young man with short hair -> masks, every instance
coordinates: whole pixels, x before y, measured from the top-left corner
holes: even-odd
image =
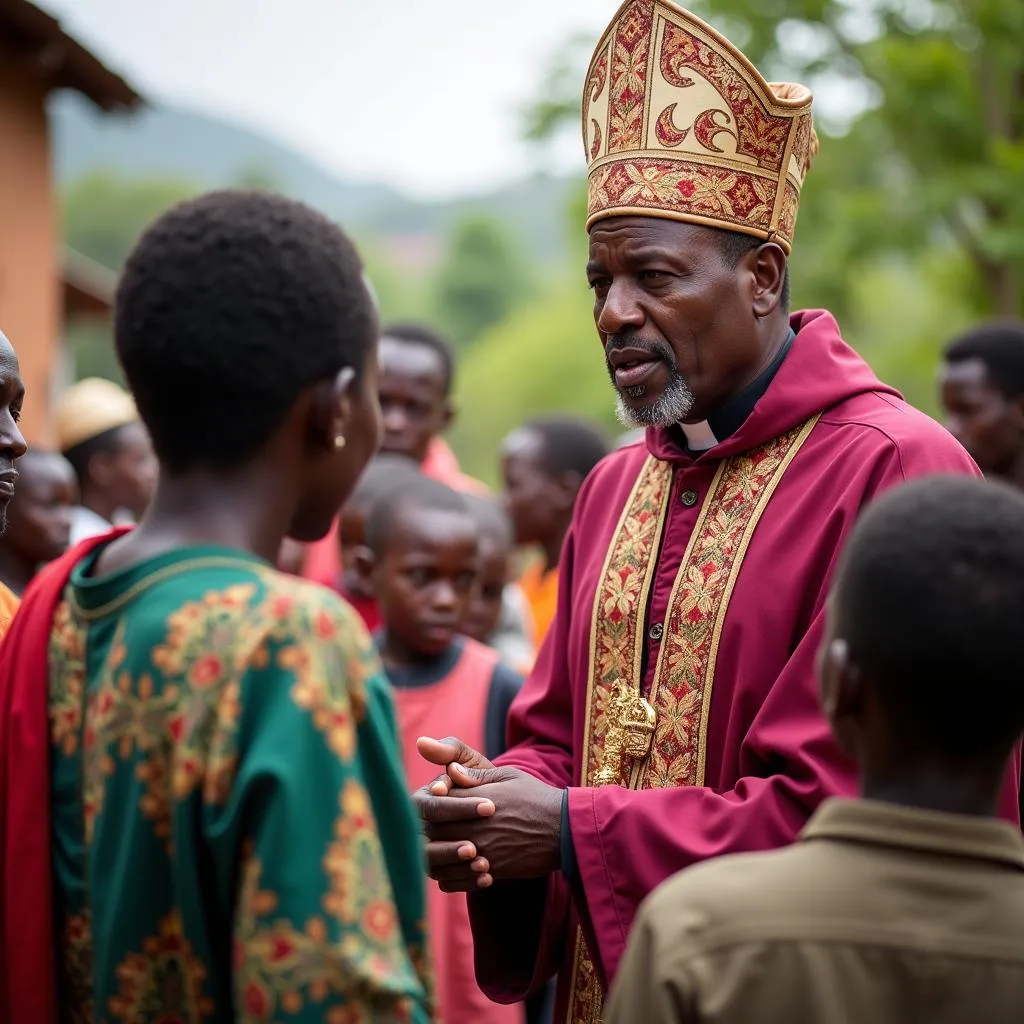
[[[77,485],[74,469],[59,453],[33,449],[18,462],[19,480],[7,515],[7,528],[0,540],[0,581],[20,596],[41,566],[63,555],[69,545],[73,510],[77,499]]]
[[[955,339],[945,349],[943,366],[940,372],[940,396],[947,428],[964,446],[987,476],[1003,479],[1024,490],[1024,321],[996,321],[976,327]]]
[[[382,622],[377,642],[393,692],[410,785],[424,785],[434,772],[416,753],[417,739],[444,726],[473,735],[476,743],[496,757],[505,749],[507,711],[523,679],[501,661],[497,652],[461,634],[478,582],[480,528],[464,497],[438,481],[420,476],[395,483],[374,505],[367,519],[366,547],[360,560],[368,587],[376,597]],[[428,886],[427,920],[433,948],[439,1017],[450,1024],[523,1024],[522,1007],[493,1004],[480,990],[474,978],[473,945],[466,902],[448,899],[433,881]],[[464,856],[473,860],[472,845],[467,843]]]
[[[25,390],[16,353],[7,337],[0,330],[0,535],[7,530],[9,504],[15,493],[19,474],[15,464],[26,454],[27,445],[19,427],[22,408],[25,398]],[[5,634],[19,606],[18,596],[8,587],[0,584],[0,638]]]

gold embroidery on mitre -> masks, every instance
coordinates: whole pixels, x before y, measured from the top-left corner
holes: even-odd
[[[666,616],[666,627],[648,700],[641,693],[640,670],[645,639],[643,628],[652,573],[660,546],[672,476],[666,465],[649,457],[623,510],[598,587],[591,627],[591,655],[584,738],[582,785],[625,784],[630,760],[636,756],[627,784],[635,789],[704,785],[708,721],[718,648],[735,584],[756,527],[776,488],[817,421],[817,417],[753,450],[721,462],[703,503],[676,576]],[[603,998],[596,971],[578,927],[566,1024],[599,1024]]]
[[[610,545],[595,595],[590,634],[589,681],[583,747],[586,759],[582,767],[583,785],[596,785],[599,773],[606,783],[624,781],[627,723],[632,723],[631,733],[642,732],[646,715],[641,706],[640,681],[644,649],[643,613],[653,578],[656,552],[659,545],[672,482],[672,466],[649,455],[625,504]],[[640,749],[638,736],[630,735],[629,749]],[[605,755],[610,723],[614,748]],[[618,765],[621,773],[612,777]]]
[[[818,146],[811,122],[812,97],[805,85],[768,83],[745,56],[713,28],[668,0],[625,0],[596,48],[587,77],[583,100],[583,138],[589,169],[587,229],[601,217],[631,214],[665,217],[741,232],[776,241],[788,252],[791,246],[801,185]]]

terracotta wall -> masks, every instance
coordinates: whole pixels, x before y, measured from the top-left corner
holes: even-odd
[[[57,271],[56,215],[43,87],[0,45],[0,329],[9,337],[18,354],[27,390],[23,424],[29,443],[44,444],[49,441],[49,412],[60,318],[60,288]]]

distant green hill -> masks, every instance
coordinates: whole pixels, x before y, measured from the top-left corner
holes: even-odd
[[[127,119],[101,115],[74,95],[58,94],[51,103],[57,182],[63,186],[92,171],[104,168],[125,176],[164,176],[191,181],[204,188],[231,185],[247,179],[262,179],[283,192],[313,204],[352,230],[382,237],[420,234],[443,235],[455,219],[468,212],[486,211],[507,223],[534,258],[545,264],[564,256],[567,225],[566,205],[569,181],[539,176],[490,193],[438,203],[419,202],[383,184],[344,181],[289,148],[248,129],[217,118],[173,106],[153,106]]]

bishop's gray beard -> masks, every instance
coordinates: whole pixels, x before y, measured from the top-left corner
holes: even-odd
[[[655,403],[638,408],[633,408],[626,402],[626,397],[641,398],[645,389],[642,385],[634,389],[625,388],[625,394],[617,389],[617,404],[616,415],[621,424],[627,428],[641,428],[650,426],[667,427],[683,421],[689,415],[694,403],[694,396],[687,383],[674,367],[669,367],[670,379],[662,394]],[[631,395],[631,390],[639,393]]]

